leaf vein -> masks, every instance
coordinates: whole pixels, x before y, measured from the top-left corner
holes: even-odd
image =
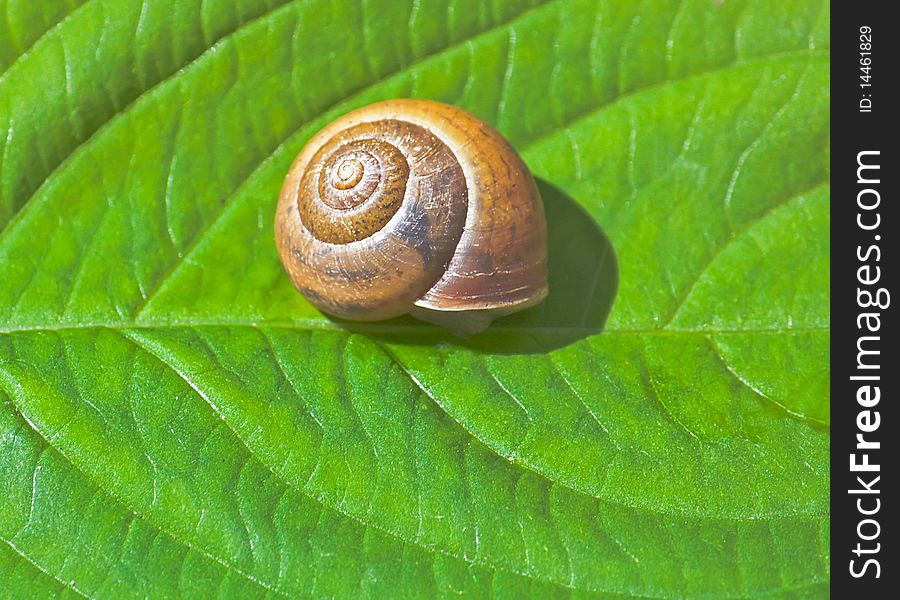
[[[59,20],[55,22],[38,37],[31,44],[28,48],[23,48],[19,47],[19,54],[13,62],[9,64],[5,70],[0,73],[0,87],[4,82],[4,80],[8,75],[19,63],[27,58],[37,46],[59,29],[63,27],[67,21],[73,18],[75,14],[82,10],[96,0],[87,0],[81,5],[76,7],[69,12],[63,15]],[[7,17],[9,12],[10,3],[6,3]]]
[[[161,535],[191,551],[195,552],[242,577],[252,583],[282,596],[288,596],[285,593],[254,576],[243,571],[232,564],[201,547],[186,540],[181,536],[175,535],[146,517],[141,515],[111,489],[107,488],[80,467],[76,461],[68,456],[54,441],[56,436],[48,436],[18,407],[19,416],[44,443],[45,448],[50,448],[67,462],[74,470],[91,483],[95,494],[101,491],[107,494],[126,511],[149,526],[157,536]],[[14,401],[17,395],[7,388],[7,392]],[[0,384],[8,383],[4,377],[0,377]],[[4,374],[4,370],[0,367],[0,375]],[[10,541],[3,538],[8,544]]]
[[[799,192],[785,197],[764,210],[763,212],[742,224],[739,228],[734,230],[717,244],[708,255],[703,264],[687,286],[664,324],[660,325],[661,329],[675,331],[669,328],[677,319],[679,313],[685,306],[693,291],[721,253],[734,241],[782,207],[810,195],[826,185],[825,181],[817,180],[814,184]],[[718,333],[713,330],[709,333]],[[792,328],[786,328],[790,332]]]
[[[74,582],[70,581],[66,581],[62,579],[57,575],[50,573],[48,569],[29,556],[23,551],[12,541],[0,535],[0,539],[5,543],[18,555],[46,576],[57,582],[66,588],[70,589],[80,596],[89,599],[91,597],[76,586]]]
[[[764,392],[738,372],[725,357],[722,349],[717,339],[713,336],[709,336],[708,339],[711,347],[718,358],[729,375],[745,387],[749,389],[757,396],[770,403],[785,413],[789,416],[811,424],[828,427],[829,423],[812,417],[804,413],[793,410]]]

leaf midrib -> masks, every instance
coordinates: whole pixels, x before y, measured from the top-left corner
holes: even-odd
[[[103,328],[116,330],[158,328],[233,326],[280,328],[315,331],[321,330],[390,335],[430,335],[443,332],[443,329],[425,324],[402,325],[378,323],[356,323],[349,327],[323,318],[311,318],[291,320],[164,319],[141,319],[140,312],[130,320],[114,320],[81,322],[29,323],[0,326],[0,334],[21,332],[56,331],[71,329]],[[744,223],[717,246],[713,250],[691,285],[684,294],[676,308],[658,328],[604,329],[603,334],[666,335],[723,335],[747,333],[773,333],[824,332],[831,330],[829,325],[818,325],[800,327],[728,328],[686,328],[672,327],[672,323],[697,284],[718,255],[733,242],[770,214],[782,208],[793,199],[804,197],[828,185],[826,181],[817,181],[813,185],[774,204],[761,214]],[[493,325],[490,332],[507,335],[547,335],[583,337],[600,333],[596,328],[581,326],[566,327],[540,326],[508,327]],[[177,271],[179,266],[191,252],[187,252],[155,290],[163,289],[162,283]],[[147,306],[155,294],[149,294],[143,305]],[[212,230],[215,220],[205,231]],[[203,235],[194,242],[198,246]],[[221,212],[216,219],[223,217]]]
[[[350,334],[387,335],[406,335],[417,334],[424,337],[448,333],[443,329],[425,324],[391,325],[372,323],[360,323],[345,327],[331,320],[311,318],[297,321],[233,320],[169,320],[153,322],[97,321],[78,323],[40,324],[28,324],[0,327],[0,334],[54,332],[76,330],[107,329],[116,331],[221,327],[225,328],[286,329],[301,331],[329,331]],[[488,332],[507,335],[527,335],[542,334],[546,335],[603,336],[694,336],[756,334],[830,333],[830,325],[796,327],[712,328],[634,328],[612,329],[599,331],[595,328],[581,327],[513,327],[491,326]],[[466,338],[457,338],[462,342]]]

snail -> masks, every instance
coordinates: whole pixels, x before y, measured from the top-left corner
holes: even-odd
[[[446,327],[460,336],[485,330],[493,319],[535,305],[547,296],[547,230],[541,197],[531,175],[521,158],[499,133],[478,118],[454,106],[432,101],[403,99],[378,102],[349,113],[326,126],[309,141],[292,164],[282,188],[276,212],[275,235],[280,258],[295,287],[317,308],[335,317],[359,321],[383,320],[405,314]]]

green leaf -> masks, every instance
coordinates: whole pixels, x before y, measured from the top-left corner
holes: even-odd
[[[0,582],[0,593],[14,597],[281,596],[350,597],[816,597],[827,594],[829,571],[829,212],[828,163],[829,16],[827,2],[469,1],[54,1],[6,0],[0,15],[0,286]],[[317,129],[350,109],[392,96],[433,98],[461,106],[495,125],[518,149],[539,180],[550,228],[550,297],[542,306],[500,320],[484,334],[463,340],[408,318],[358,326],[328,320],[294,291],[277,258],[271,229],[277,192],[290,162]]]

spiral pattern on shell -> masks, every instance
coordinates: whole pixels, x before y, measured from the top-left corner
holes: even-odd
[[[302,294],[325,312],[348,319],[371,320],[388,318],[419,309],[459,311],[508,309],[541,300],[546,293],[546,235],[540,196],[522,161],[498,134],[476,118],[453,107],[428,101],[387,101],[353,112],[326,127],[309,142],[293,164],[283,187],[276,218],[276,239],[285,268]]]

